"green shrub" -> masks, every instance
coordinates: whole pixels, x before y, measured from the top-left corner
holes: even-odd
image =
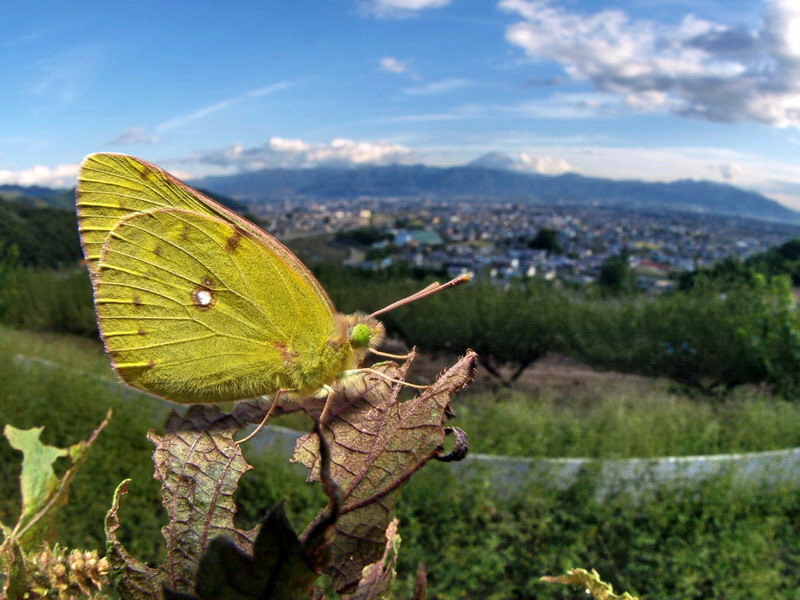
[[[780,490],[735,490],[725,479],[633,498],[627,489],[601,503],[594,500],[595,477],[590,472],[572,489],[558,492],[541,483],[514,490],[504,488],[502,500],[483,477],[460,478],[449,464],[427,465],[406,487],[397,509],[402,537],[397,598],[409,593],[419,560],[426,564],[432,598],[549,599],[572,597],[567,589],[540,583],[537,577],[580,565],[594,567],[618,588],[661,600],[724,598],[728,600],[768,600],[797,597],[800,592],[800,549],[800,502],[796,493]],[[126,397],[113,394],[104,383],[66,371],[20,366],[0,354],[0,421],[22,427],[45,425],[44,442],[63,446],[88,435],[111,405],[116,412],[72,486],[71,502],[64,510],[59,542],[66,545],[104,549],[102,522],[115,487],[123,478],[132,477],[131,493],[122,501],[123,540],[129,549],[144,559],[157,560],[163,544],[158,527],[163,523],[157,483],[152,479],[151,446],[145,435],[148,428],[161,426],[166,405],[142,396]],[[296,527],[306,523],[325,502],[317,487],[305,484],[303,472],[286,464],[286,456],[269,455],[251,458],[257,468],[246,474],[237,495],[240,523],[252,526],[278,498],[288,497],[288,509]],[[9,446],[0,444],[0,514],[6,522],[15,518],[19,457]]]
[[[786,493],[781,490],[747,490],[735,488],[723,479],[636,497],[634,490],[624,490],[601,503],[594,500],[592,474],[571,489],[561,492],[533,484],[516,492],[509,500],[498,500],[495,492],[482,479],[460,480],[445,464],[427,467],[407,486],[398,509],[403,540],[399,568],[404,592],[410,591],[417,562],[425,562],[432,596],[438,598],[533,599],[540,600],[573,598],[572,592],[540,583],[538,575],[562,572],[574,565],[591,565],[616,587],[644,597],[673,600],[724,598],[728,600],[767,600],[796,597],[800,589],[800,573],[797,569],[800,501],[796,493]]]
[[[723,292],[713,286],[696,285],[689,291],[653,298],[620,298],[606,301],[572,299],[571,317],[564,328],[565,353],[594,367],[650,376],[664,376],[691,387],[708,392],[722,391],[747,383],[769,383],[788,398],[793,398],[800,389],[800,322],[787,280],[778,278],[770,282],[757,278],[752,285],[740,285]]]
[[[4,285],[0,290],[0,322],[16,327],[33,331],[45,331],[90,336],[97,336],[97,327],[92,298],[92,289],[86,270],[60,271],[24,269],[13,269],[5,277]]]

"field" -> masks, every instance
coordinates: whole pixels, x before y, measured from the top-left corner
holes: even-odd
[[[795,494],[778,490],[741,490],[724,481],[707,482],[692,489],[662,490],[632,503],[629,496],[636,490],[622,490],[604,503],[595,502],[591,478],[562,493],[533,482],[502,500],[481,480],[460,481],[445,464],[428,465],[406,488],[398,508],[403,540],[398,589],[408,591],[419,561],[426,563],[431,587],[438,598],[571,598],[568,591],[538,582],[538,575],[558,573],[577,565],[596,568],[616,586],[649,598],[695,598],[758,599],[794,597],[800,589],[797,569],[800,507]],[[797,407],[754,388],[739,390],[724,402],[713,404],[677,393],[668,381],[593,371],[571,361],[553,356],[530,370],[514,391],[493,391],[490,379],[479,377],[474,389],[457,398],[455,424],[468,431],[475,451],[544,456],[625,456],[722,452],[798,445]],[[0,380],[2,421],[20,427],[45,426],[43,437],[49,444],[66,445],[86,437],[110,406],[115,415],[76,481],[61,525],[59,542],[72,546],[103,549],[102,521],[115,485],[125,477],[134,479],[123,506],[123,540],[138,557],[156,561],[163,551],[158,529],[164,522],[152,473],[147,428],[158,428],[171,404],[117,394],[107,362],[97,342],[78,337],[18,331],[0,328]],[[246,475],[237,497],[240,524],[255,525],[264,509],[285,497],[291,519],[300,528],[325,501],[282,456],[248,456],[257,469]],[[10,522],[18,508],[17,493],[18,455],[6,446],[2,448],[3,487],[0,520]],[[444,359],[440,357],[418,371],[437,370]],[[38,358],[66,366],[62,369],[37,363]],[[18,354],[37,359],[20,361]]]

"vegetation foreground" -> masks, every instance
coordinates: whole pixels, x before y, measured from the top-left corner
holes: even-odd
[[[403,542],[398,565],[397,596],[410,595],[419,561],[425,562],[431,596],[443,598],[571,598],[570,591],[540,583],[539,575],[559,573],[575,565],[592,565],[618,588],[649,598],[701,598],[762,599],[795,596],[800,589],[800,577],[797,573],[800,505],[793,490],[743,490],[722,479],[679,489],[664,489],[632,501],[635,490],[623,490],[600,503],[593,498],[595,482],[590,475],[569,490],[557,491],[535,481],[501,499],[488,483],[479,479],[460,480],[446,464],[426,466],[406,487],[397,509]],[[103,550],[105,541],[102,524],[114,488],[124,477],[133,479],[123,510],[122,540],[134,555],[158,562],[164,553],[159,529],[164,523],[146,430],[161,427],[167,403],[137,397],[135,404],[109,386],[107,361],[96,345],[79,339],[2,329],[0,336],[0,380],[2,420],[21,428],[44,425],[43,441],[61,447],[87,436],[111,406],[115,414],[72,486],[71,501],[64,509],[58,540],[64,546]],[[479,451],[527,452],[532,431],[552,440],[539,443],[539,454],[585,454],[624,456],[643,451],[631,442],[630,428],[642,426],[644,420],[674,419],[689,452],[703,435],[688,425],[704,421],[706,449],[712,452],[723,436],[741,450],[763,438],[796,440],[799,432],[787,430],[798,421],[795,405],[747,393],[711,409],[706,402],[672,396],[665,381],[652,383],[652,398],[639,398],[640,381],[617,380],[603,385],[616,399],[598,400],[602,393],[585,386],[569,406],[559,402],[556,389],[539,389],[540,400],[526,408],[523,394],[500,399],[479,393],[455,400],[456,424],[468,430]],[[245,476],[237,494],[238,520],[244,528],[258,523],[265,509],[284,497],[289,517],[296,526],[309,520],[325,502],[325,497],[281,456],[247,456],[256,469]],[[16,452],[5,444],[0,449],[3,489],[0,520],[10,523],[19,509],[16,490],[19,462]],[[16,358],[18,353],[68,365],[65,371]],[[618,425],[608,414],[621,399],[629,409],[617,411]],[[658,402],[666,403],[674,412],[652,414]],[[738,418],[724,418],[738,405]],[[750,426],[762,428],[747,439]],[[508,435],[512,424],[520,435]]]
[[[800,324],[789,280],[781,272],[765,275],[734,263],[714,273],[683,282],[681,292],[653,299],[629,291],[623,272],[607,290],[579,290],[544,282],[468,287],[445,299],[433,298],[414,311],[400,310],[386,320],[394,339],[419,344],[423,355],[413,369],[411,379],[430,381],[453,353],[472,346],[481,354],[483,379],[455,399],[456,425],[468,432],[474,452],[527,456],[643,457],[758,451],[800,446]],[[762,600],[797,596],[800,591],[800,518],[796,489],[741,489],[724,478],[647,493],[622,488],[599,503],[594,492],[601,483],[590,473],[569,489],[556,490],[539,480],[499,495],[486,479],[460,479],[448,465],[427,465],[405,488],[397,510],[403,544],[398,560],[397,597],[410,597],[419,563],[425,563],[431,596],[442,598],[572,598],[570,591],[541,583],[538,577],[581,565],[596,569],[615,586],[645,598]],[[88,437],[110,406],[115,414],[72,484],[70,501],[61,514],[57,542],[65,547],[104,550],[103,523],[115,486],[124,478],[132,479],[121,513],[120,539],[134,555],[156,564],[165,556],[159,528],[166,522],[153,475],[148,429],[161,430],[172,404],[120,392],[97,340],[88,280],[83,272],[19,269],[9,254],[0,267],[0,377],[0,419],[20,429],[44,426],[43,441],[61,448]],[[281,455],[246,456],[256,469],[244,476],[236,496],[239,527],[255,526],[269,507],[284,497],[289,518],[296,527],[310,520],[325,503],[325,496]],[[367,275],[323,267],[318,273],[341,310],[370,309],[421,285],[412,272]],[[3,470],[0,521],[11,524],[20,509],[18,493],[19,453],[0,443],[0,465]],[[572,362],[550,364],[554,352],[571,356],[592,367],[626,372],[599,374]],[[309,422],[291,416],[277,423],[308,430]]]

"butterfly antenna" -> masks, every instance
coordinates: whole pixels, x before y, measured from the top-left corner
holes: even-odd
[[[468,274],[462,274],[444,284],[434,283],[415,293],[405,298],[395,302],[369,315],[369,317],[375,317],[393,310],[399,307],[413,302],[447,289],[466,283],[472,279],[472,275]]]

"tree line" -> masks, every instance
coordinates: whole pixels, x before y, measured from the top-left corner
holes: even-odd
[[[792,287],[800,285],[800,239],[796,239],[744,260],[729,258],[712,267],[680,275],[676,292],[652,297],[632,290],[617,263],[609,264],[597,285],[577,287],[536,278],[492,284],[482,280],[410,305],[382,316],[390,335],[430,353],[457,353],[468,347],[476,350],[485,369],[502,384],[511,385],[532,365],[549,352],[562,353],[596,368],[653,376],[664,376],[708,394],[746,383],[766,383],[787,396],[800,392],[800,324]],[[73,212],[29,206],[22,203],[0,200],[0,321],[29,329],[97,335],[89,282],[83,269],[63,270],[64,266],[77,266],[81,257]],[[314,269],[341,312],[376,310],[423,287],[431,277],[429,272],[400,263],[377,273],[324,264]]]

